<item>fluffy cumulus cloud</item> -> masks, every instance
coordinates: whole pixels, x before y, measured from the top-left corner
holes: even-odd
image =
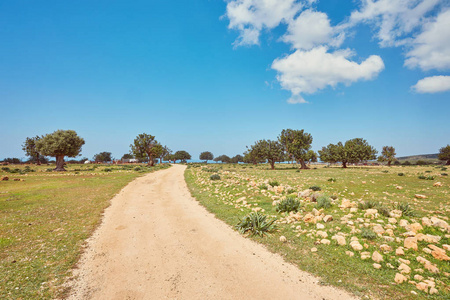
[[[450,91],[450,76],[433,76],[431,77],[427,77],[418,81],[417,84],[412,87],[416,92],[421,93],[434,93],[441,92]]]
[[[441,13],[433,20],[424,25],[424,30],[412,41],[412,49],[406,53],[407,58],[404,64],[409,67],[419,67],[424,70],[436,69],[441,70],[450,69],[450,9]]]
[[[251,45],[259,43],[260,32],[264,29],[270,29],[274,28],[280,24],[289,22],[302,9],[303,4],[295,0],[234,0],[228,2],[226,15],[230,21],[229,28],[238,30],[240,34],[235,44],[238,45]]]
[[[297,49],[303,49],[308,50],[318,45],[329,44],[333,46],[340,46],[344,38],[344,34],[330,25],[330,21],[328,17],[325,13],[315,11],[311,9],[306,9],[298,17],[289,21],[287,32],[282,38],[284,42],[292,44],[293,47]]]
[[[292,97],[287,101],[290,103],[306,103],[302,95],[305,94],[311,94],[327,87],[334,87],[340,83],[347,85],[360,80],[370,80],[377,76],[384,68],[384,64],[381,58],[375,55],[371,56],[359,64],[349,59],[353,53],[347,50],[336,51],[332,53],[328,52],[326,47],[320,46],[307,51],[297,50],[293,53],[283,58],[276,59],[272,64],[272,68],[278,72],[277,78],[283,89],[291,91]]]
[[[427,22],[430,12],[443,0],[362,0],[361,9],[351,13],[350,20],[348,25],[353,26],[361,22],[372,24],[377,28],[377,36],[382,47],[395,46],[401,45],[407,43],[409,39],[408,34],[420,28],[423,24]]]

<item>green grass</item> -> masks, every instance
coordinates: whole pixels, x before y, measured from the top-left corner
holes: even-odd
[[[400,207],[412,209],[414,214],[402,217],[411,223],[420,222],[422,217],[436,216],[450,223],[450,181],[448,176],[440,176],[441,169],[433,169],[429,176],[435,176],[435,180],[421,180],[416,177],[431,168],[426,166],[394,167],[353,167],[346,169],[335,167],[311,169],[299,172],[291,165],[277,165],[273,171],[266,165],[223,165],[219,173],[222,179],[219,183],[207,180],[208,175],[199,168],[188,169],[185,174],[186,180],[193,196],[210,211],[233,227],[247,214],[256,209],[277,220],[278,233],[265,237],[248,237],[263,244],[270,250],[280,254],[300,268],[321,277],[322,284],[329,284],[345,288],[361,297],[365,296],[376,299],[448,299],[450,295],[450,279],[443,272],[450,273],[450,263],[443,261],[439,261],[421,250],[429,243],[419,242],[419,252],[408,250],[402,258],[409,259],[413,270],[423,267],[415,260],[419,254],[437,265],[441,272],[438,276],[425,270],[422,276],[436,279],[439,295],[428,295],[416,289],[412,284],[406,283],[400,285],[394,284],[394,277],[398,271],[387,266],[388,262],[395,268],[399,266],[398,256],[395,255],[395,249],[403,244],[403,239],[399,242],[371,236],[361,230],[367,222],[370,230],[376,224],[382,224],[385,228],[388,223],[387,211]],[[317,244],[321,239],[316,234],[315,225],[294,219],[286,213],[276,213],[276,202],[292,195],[289,191],[303,191],[312,186],[321,186],[320,194],[330,196],[332,205],[321,210],[324,215],[333,215],[333,221],[326,223],[322,222],[331,241],[330,245]],[[349,226],[342,223],[341,218],[349,213],[349,209],[340,209],[339,205],[344,198],[360,204],[374,203],[374,209],[380,209],[379,215],[373,220],[363,216],[366,210],[358,209],[351,218],[355,231]],[[360,252],[354,250],[348,245],[351,237],[357,237],[362,245],[366,247],[363,251],[383,253],[384,260],[380,270],[374,269],[372,259],[360,260]],[[450,244],[449,233],[444,233],[435,227],[425,227],[421,233],[439,235],[443,239],[436,245]],[[299,199],[302,204],[298,214],[302,217],[317,208],[317,204],[304,199]],[[347,246],[339,246],[331,237],[338,232],[346,234]],[[406,230],[397,224],[394,230],[394,235],[399,238]],[[382,243],[392,247],[392,251],[385,254],[379,248]],[[281,243],[278,238],[282,235],[286,236],[289,243]],[[415,199],[414,194],[425,194],[427,199]],[[442,182],[443,187],[433,187],[433,183],[438,181]],[[356,254],[352,257],[346,256],[345,251],[351,251]],[[272,186],[268,183],[277,181],[279,186]],[[319,250],[314,253],[310,251],[313,246]],[[417,273],[412,272],[411,278]],[[330,178],[337,179],[329,182]],[[400,172],[405,176],[398,176]],[[268,189],[261,189],[262,185]]]
[[[70,274],[73,267],[80,257],[84,241],[89,237],[100,222],[102,213],[110,203],[110,199],[128,183],[144,173],[160,169],[160,167],[149,168],[142,166],[143,171],[137,172],[127,166],[105,166],[91,165],[87,166],[69,165],[65,173],[46,172],[47,166],[30,168],[36,171],[23,174],[0,172],[0,177],[8,176],[10,181],[0,181],[0,299],[53,299],[65,294],[62,285]],[[14,178],[24,179],[24,181],[13,181]],[[14,168],[25,169],[20,166]]]

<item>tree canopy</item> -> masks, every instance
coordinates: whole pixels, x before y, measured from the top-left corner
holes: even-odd
[[[202,152],[199,156],[200,161],[201,160],[205,160],[207,162],[208,160],[212,160],[214,159],[214,155],[210,152],[208,151],[204,151],[206,152]]]
[[[271,170],[275,168],[274,166],[275,162],[283,161],[284,155],[284,146],[277,141],[267,140],[258,140],[254,145],[250,147],[249,151],[249,155],[252,159],[257,160],[267,160],[271,166]]]
[[[281,134],[278,138],[278,140],[290,157],[294,159],[301,164],[301,169],[306,169],[308,168],[305,163],[305,161],[309,160],[308,153],[309,149],[311,148],[311,144],[313,140],[312,135],[303,131],[305,130],[301,130],[283,129]]]
[[[26,154],[28,156],[39,165],[41,165],[40,158],[40,153],[37,151],[36,146],[36,141],[40,139],[41,138],[40,136],[36,136],[31,138],[27,137],[23,145],[22,144],[22,149]]]
[[[121,159],[121,160],[128,159],[132,159],[135,157],[131,154],[127,153],[123,155]]]
[[[244,161],[244,157],[241,155],[239,154],[237,155],[233,157],[232,157],[230,162],[233,163],[237,163],[242,162]]]
[[[47,134],[35,142],[36,146],[36,150],[41,154],[47,156],[51,156],[56,158],[56,166],[55,171],[65,171],[64,166],[64,157],[74,157],[78,156],[81,151],[82,145],[86,144],[85,143],[84,139],[78,136],[74,130],[58,130],[50,134]]]
[[[134,139],[134,143],[130,145],[132,152],[136,158],[140,159],[148,157],[149,162],[147,163],[151,166],[154,166],[155,161],[154,160],[160,156],[164,148],[155,140],[155,136],[150,135],[145,133],[141,133]]]
[[[174,161],[179,160],[183,161],[181,162],[185,162],[190,159],[191,159],[191,156],[187,151],[182,150],[175,152],[175,154],[173,156]]]
[[[382,150],[381,154],[378,158],[378,161],[383,162],[387,162],[387,163],[390,168],[392,162],[396,161],[395,154],[396,156],[395,148],[391,146],[384,146]]]
[[[439,160],[446,161],[446,165],[450,165],[450,145],[447,145],[447,146],[440,148],[439,152],[438,157]]]
[[[94,154],[93,160],[96,162],[107,162],[112,161],[112,153],[110,152],[102,152],[95,155]]]
[[[341,141],[335,145],[330,143],[327,147],[323,147],[319,152],[320,159],[325,162],[333,163],[340,162],[342,163],[343,168],[346,168],[348,163],[360,163],[358,162],[374,159],[376,158],[376,149],[368,144],[367,141],[361,138],[357,138],[346,141],[343,145]]]
[[[229,156],[225,155],[221,155],[217,157],[214,160],[214,161],[219,162],[219,161],[223,163],[229,163],[231,162],[231,158]]]

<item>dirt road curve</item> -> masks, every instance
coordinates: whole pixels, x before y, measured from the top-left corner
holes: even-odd
[[[209,213],[191,197],[184,180],[184,166],[175,165],[169,169],[150,174],[135,180],[122,190],[112,201],[112,205],[106,210],[103,222],[90,240],[86,251],[75,274],[79,278],[75,281],[70,299],[261,299],[353,299],[350,295],[334,288],[319,286],[317,279],[284,262],[281,257],[270,253],[263,247],[244,238]]]

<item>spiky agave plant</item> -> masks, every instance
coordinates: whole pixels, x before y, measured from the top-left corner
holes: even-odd
[[[274,223],[276,219],[268,220],[266,215],[259,212],[252,212],[244,217],[235,227],[242,235],[248,232],[252,235],[258,235],[262,237],[276,230],[276,226]]]

